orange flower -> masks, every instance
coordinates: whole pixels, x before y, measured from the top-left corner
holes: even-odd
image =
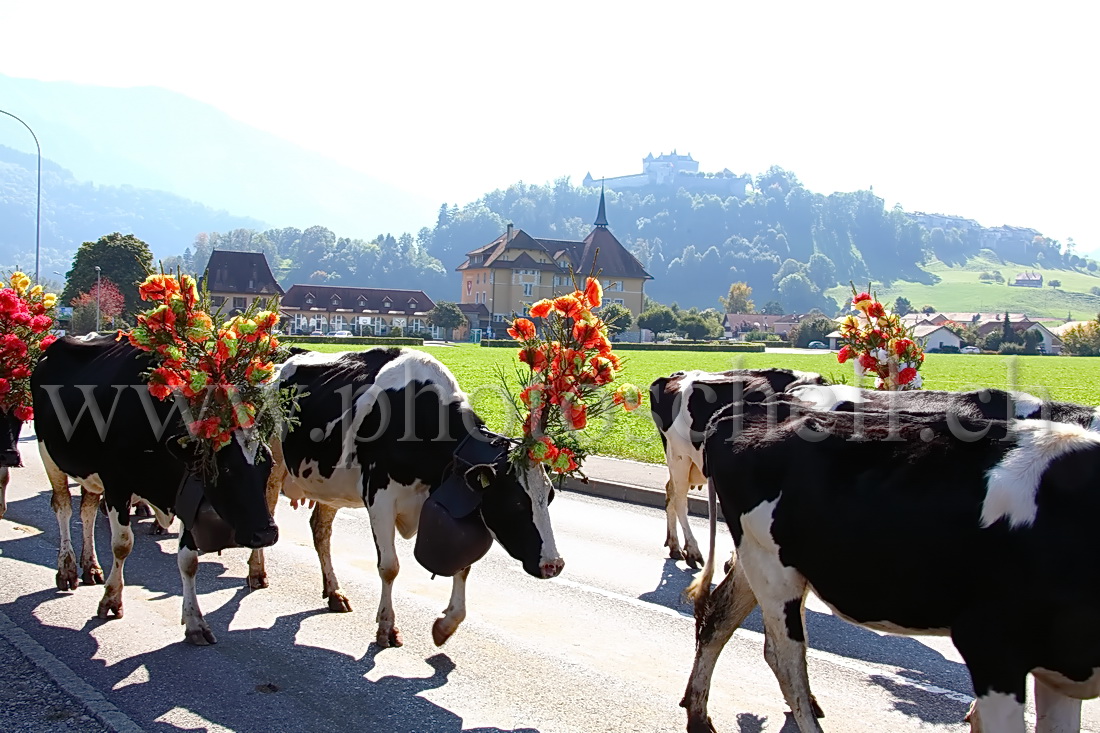
[[[149,330],[156,331],[171,331],[174,329],[176,317],[171,307],[165,304],[158,307],[149,314],[144,321]]]
[[[584,308],[578,299],[575,294],[562,296],[554,299],[554,309],[564,317],[577,319],[584,310]]]
[[[536,330],[533,322],[525,318],[518,318],[513,322],[511,327],[507,329],[507,333],[514,339],[520,341],[528,341],[534,339],[536,335]]]
[[[182,299],[188,309],[192,308],[197,304],[199,297],[195,280],[190,275],[182,274],[179,279],[179,286]]]
[[[166,275],[150,275],[139,287],[139,294],[142,299],[148,301],[152,300],[164,302],[168,300],[174,295],[180,295],[180,284],[176,279]]]
[[[532,318],[543,318],[547,316],[554,307],[554,301],[547,299],[542,299],[531,306],[529,313]]]
[[[594,278],[588,277],[586,283],[584,294],[584,298],[589,308],[599,308],[602,302],[602,287],[598,281]]]
[[[533,371],[539,372],[544,370],[547,365],[546,355],[542,349],[535,347],[528,347],[519,350],[519,360],[523,363],[527,364]]]
[[[214,438],[220,431],[220,422],[218,417],[211,417],[201,420],[192,422],[189,426],[189,430],[195,437],[202,438]]]

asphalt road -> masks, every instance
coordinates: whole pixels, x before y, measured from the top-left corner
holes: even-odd
[[[22,451],[27,468],[13,472],[7,517],[0,523],[0,608],[29,634],[146,730],[443,732],[476,731],[574,732],[683,731],[686,719],[678,706],[693,658],[693,620],[679,596],[692,574],[663,556],[664,512],[563,492],[550,508],[566,570],[558,580],[531,579],[497,546],[473,568],[468,587],[468,618],[443,649],[433,646],[429,627],[448,602],[449,579],[433,579],[411,559],[412,543],[399,540],[402,568],[394,589],[395,608],[406,646],[382,651],[373,644],[378,582],[366,512],[344,510],[338,515],[332,539],[336,569],[355,612],[330,614],[320,596],[320,574],[308,531],[308,513],[281,502],[277,516],[283,538],[267,555],[271,588],[248,593],[245,587],[247,551],[235,550],[202,558],[198,580],[201,606],[220,643],[201,649],[182,643],[180,581],[174,556],[177,537],[155,538],[144,533],[151,520],[142,520],[126,567],[125,618],[104,622],[94,618],[102,588],[89,586],[63,594],[54,587],[57,531],[36,449],[25,438]],[[811,683],[831,732],[961,730],[969,693],[967,672],[947,640],[888,637],[838,621],[813,599],[808,613]],[[797,731],[763,657],[760,618],[755,614],[727,647],[717,671],[710,712],[719,731]],[[105,521],[97,527],[101,563],[111,558]],[[1086,727],[1100,731],[1100,708],[1086,704]],[[718,552],[728,553],[733,544],[723,531]],[[698,521],[695,533],[705,539],[705,522]],[[73,541],[80,539],[74,508]]]

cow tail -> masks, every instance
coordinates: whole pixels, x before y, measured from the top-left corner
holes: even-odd
[[[696,619],[700,619],[709,599],[712,580],[714,575],[717,515],[716,494],[713,478],[708,478],[709,549],[703,569],[686,590],[686,595],[694,600]]]

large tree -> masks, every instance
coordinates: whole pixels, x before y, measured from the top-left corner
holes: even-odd
[[[66,286],[60,300],[67,303],[81,294],[91,292],[97,279],[96,266],[101,268],[101,278],[110,280],[117,285],[125,300],[124,313],[129,314],[141,309],[142,305],[138,293],[138,286],[152,270],[153,257],[149,247],[145,242],[132,235],[116,232],[102,237],[94,242],[84,242],[77,251],[71,268],[66,276]]]
[[[93,283],[91,290],[85,293],[81,293],[70,302],[74,309],[72,318],[71,329],[74,333],[86,333],[90,331],[100,331],[107,322],[113,327],[118,326],[116,319],[124,313],[125,299],[118,287],[108,279],[102,278],[99,284]],[[101,321],[96,323],[97,310]]]
[[[629,329],[633,322],[634,318],[630,310],[623,305],[616,303],[605,302],[598,313],[607,326],[609,332],[613,337],[624,331]]]
[[[640,328],[647,329],[655,333],[667,332],[675,330],[678,322],[677,315],[668,306],[658,305],[647,310],[638,316],[637,321]]]
[[[753,313],[755,306],[751,299],[752,289],[746,282],[734,282],[730,287],[727,297],[718,299],[724,307],[726,313]]]
[[[427,320],[430,325],[442,329],[449,334],[466,322],[465,314],[461,310],[456,303],[447,301],[439,301],[435,305],[427,314]]]

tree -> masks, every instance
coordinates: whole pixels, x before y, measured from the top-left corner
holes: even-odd
[[[96,280],[96,266],[100,266],[102,279],[109,279],[117,285],[124,298],[123,313],[132,313],[142,308],[142,303],[138,294],[138,286],[152,270],[153,256],[147,244],[131,234],[123,235],[117,232],[102,237],[95,242],[84,242],[77,251],[71,268],[66,276],[66,287],[60,299],[64,302],[70,302],[80,294],[91,292]]]
[[[776,300],[772,300],[767,302],[761,310],[761,314],[768,315],[784,315],[785,311],[780,302]]]
[[[835,264],[830,258],[820,253],[815,253],[810,258],[807,267],[807,274],[816,287],[821,290],[825,290],[837,284],[837,276]]]
[[[74,309],[71,328],[74,332],[85,333],[92,331],[100,331],[105,323],[110,321],[112,326],[116,326],[115,319],[122,315],[125,305],[124,297],[117,286],[108,279],[102,278],[99,285],[93,284],[90,292],[81,293],[70,301]],[[96,323],[97,299],[101,322]]]
[[[598,313],[607,326],[609,334],[613,337],[629,329],[634,320],[633,314],[623,305],[616,303],[609,303],[605,302]]]
[[[790,311],[796,313],[809,311],[818,301],[819,293],[807,277],[799,272],[785,276],[778,284],[778,289],[782,301]]]
[[[925,304],[921,309],[921,313],[929,315],[936,313],[936,309],[931,304]]]
[[[825,342],[827,334],[836,329],[836,323],[832,320],[819,313],[811,313],[792,328],[789,334],[789,338],[793,346],[807,348],[811,341],[820,341]]]
[[[680,316],[677,329],[689,339],[698,340],[703,340],[718,335],[719,330],[718,325],[711,319],[706,317],[701,314],[688,312]]]
[[[466,321],[465,315],[455,302],[440,301],[427,313],[427,321],[430,325],[443,330],[449,335],[453,335],[453,330],[463,325]]]
[[[640,328],[647,329],[655,333],[669,332],[676,330],[678,322],[676,314],[667,306],[659,305],[644,312],[638,316],[637,321]]]
[[[1048,286],[1055,289],[1062,287],[1062,282],[1058,279],[1052,279],[1048,281]]]
[[[752,292],[752,288],[744,282],[736,282],[730,285],[728,296],[724,298],[720,297],[719,300],[725,309],[726,313],[754,313],[754,304],[751,298]]]
[[[1002,326],[1001,343],[1016,343],[1018,339],[1017,335],[1011,324],[1009,312],[1006,310]]]
[[[893,309],[898,315],[904,316],[914,311],[911,301],[904,297],[898,296],[895,301]]]
[[[1094,320],[1071,327],[1063,333],[1062,338],[1065,350],[1071,355],[1086,356],[1095,356],[1100,355],[1100,323]]]

